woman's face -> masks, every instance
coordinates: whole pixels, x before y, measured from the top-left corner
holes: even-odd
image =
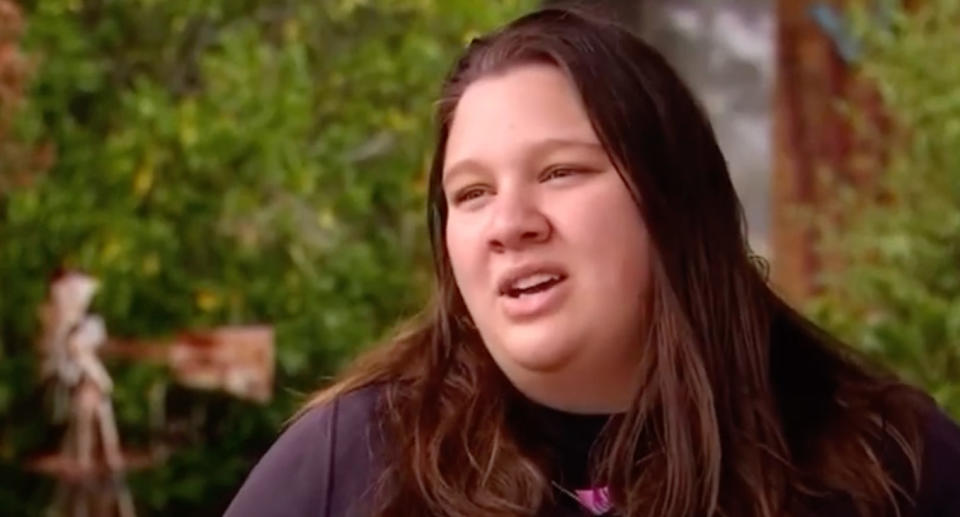
[[[482,339],[496,363],[519,390],[535,400],[562,409],[581,412],[614,411],[626,408],[635,393],[636,369],[642,348],[646,295],[650,280],[648,235],[637,206],[594,131],[574,85],[556,66],[526,63],[476,81],[468,86],[456,108],[445,153],[443,188],[449,209],[445,232],[448,251],[457,284]]]

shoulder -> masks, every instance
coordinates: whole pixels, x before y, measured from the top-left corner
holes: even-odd
[[[378,455],[376,449],[380,440],[379,427],[376,423],[376,410],[382,388],[378,386],[369,386],[339,396],[330,402],[310,409],[301,415],[287,428],[253,469],[227,510],[226,517],[241,517],[259,515],[271,515],[287,517],[341,515],[348,514],[348,507],[372,488]],[[280,493],[285,494],[281,499],[275,496]]]
[[[960,515],[960,427],[940,410],[934,409],[925,419],[920,485],[920,489],[917,499],[917,516],[922,517],[943,517]]]

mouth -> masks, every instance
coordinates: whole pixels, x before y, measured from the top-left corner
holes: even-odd
[[[541,267],[532,267],[520,268],[506,275],[504,279],[499,283],[498,290],[500,296],[517,299],[536,294],[549,290],[567,279],[567,274],[558,268],[547,266]]]

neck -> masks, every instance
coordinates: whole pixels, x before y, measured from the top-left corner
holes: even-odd
[[[629,376],[630,381],[619,381],[627,376],[608,375],[593,373],[584,375],[577,372],[525,372],[510,376],[510,383],[526,398],[538,404],[560,411],[577,414],[587,415],[621,413],[628,411],[634,401],[634,395],[639,389],[636,375]]]

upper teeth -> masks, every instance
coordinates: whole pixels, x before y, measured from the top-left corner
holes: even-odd
[[[543,283],[559,279],[559,275],[544,273],[538,273],[533,275],[521,278],[515,281],[511,285],[511,289],[524,290]]]

